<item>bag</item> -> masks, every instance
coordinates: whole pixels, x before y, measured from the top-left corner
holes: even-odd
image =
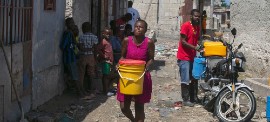
[[[79,51],[77,44],[79,43],[79,38],[77,37],[79,36],[75,37],[75,44],[74,51],[76,55],[80,52]]]

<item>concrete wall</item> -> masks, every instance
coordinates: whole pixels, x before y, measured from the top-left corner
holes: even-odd
[[[18,106],[15,95],[13,90],[13,86],[11,84],[11,80],[9,72],[6,61],[4,57],[4,54],[2,48],[0,51],[0,68],[1,66],[0,75],[0,103],[0,121],[15,121],[18,116],[20,116],[19,106]],[[31,106],[31,97],[29,94],[25,95],[23,95],[23,70],[23,44],[21,43],[17,43],[19,44],[14,44],[12,48],[12,63],[13,79],[17,92],[21,99],[23,106],[24,110],[26,111],[30,110]],[[11,64],[11,50],[10,46],[5,46],[4,49],[5,50],[9,65]]]
[[[237,29],[236,44],[243,43],[244,45],[242,49],[240,50],[245,53],[247,60],[247,66],[248,70],[246,70],[250,73],[251,77],[264,77],[268,78],[270,75],[270,39],[269,31],[270,29],[270,18],[269,14],[270,8],[270,1],[264,0],[256,0],[258,1],[250,0],[232,0],[231,11],[231,25],[232,29],[233,27]]]
[[[151,30],[155,30],[157,34],[157,36],[162,37],[166,37],[173,38],[178,40],[179,38],[179,31],[180,26],[179,22],[181,18],[183,22],[187,20],[184,20],[188,17],[189,19],[189,15],[191,8],[192,10],[193,3],[192,1],[186,0],[134,0],[133,8],[137,9],[139,11],[141,18],[146,20],[149,26],[148,29]],[[183,12],[182,13],[183,15],[178,18],[178,15],[179,7],[182,7]]]
[[[61,94],[64,89],[64,83],[62,77],[63,77],[61,52],[59,46],[63,31],[64,27],[65,4],[65,0],[56,1],[56,11],[44,11],[44,0],[34,0],[33,3],[33,27],[32,40],[26,40],[26,42],[14,44],[12,46],[12,71],[13,77],[18,94],[21,100],[24,112],[26,112],[33,109],[49,100],[55,96]],[[10,79],[8,68],[5,60],[3,51],[0,49],[0,68],[1,66],[0,75],[0,121],[18,121],[18,119],[21,115],[11,83],[11,77]],[[9,64],[11,64],[11,50],[10,46],[5,46],[5,50],[7,55]],[[25,73],[31,73],[29,74],[23,74]]]
[[[157,29],[158,13],[158,0],[134,0],[133,7],[133,8],[137,9],[140,15],[140,18],[146,20],[147,24],[148,22],[148,26],[149,28],[147,29]]]
[[[72,15],[76,25],[78,26],[80,31],[80,35],[82,34],[81,25],[85,22],[89,22],[90,20],[90,6],[91,0],[86,0],[82,1],[78,0],[73,0],[73,5],[72,9],[73,7]]]
[[[33,17],[33,43],[32,63],[33,61],[32,68],[33,72],[32,91],[32,107],[33,109],[49,100],[53,97],[57,95],[61,94],[64,88],[62,65],[62,60],[61,51],[59,47],[60,42],[62,35],[64,27],[65,12],[66,2],[65,0],[56,0],[56,11],[44,11],[44,4],[43,0],[34,0]]]
[[[14,104],[15,103],[11,100],[12,96],[11,89],[12,88],[11,84],[11,80],[8,69],[4,56],[3,50],[1,48],[0,53],[0,68],[1,66],[0,75],[0,89],[1,93],[0,95],[2,98],[0,102],[0,108],[2,115],[0,120],[4,121],[8,120],[12,117],[14,117],[15,116],[10,116],[11,113],[15,113],[15,115],[19,114],[18,107],[18,105]],[[5,47],[6,55],[7,55],[9,64],[10,64],[10,58],[11,54],[10,51],[10,47]],[[13,105],[17,107],[17,109],[11,109]],[[16,44],[19,45],[21,46],[21,44]],[[23,65],[18,65],[21,66]]]

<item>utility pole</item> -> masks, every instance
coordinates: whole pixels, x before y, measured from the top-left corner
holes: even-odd
[[[214,20],[213,16],[214,6],[214,0],[211,0],[210,11],[210,17],[211,21],[210,19],[210,24],[209,25],[211,26],[209,26],[212,30],[214,27]]]
[[[159,9],[160,5],[160,0],[158,0],[157,9],[157,22],[156,22],[158,25],[159,21],[159,11],[160,7]]]
[[[199,9],[199,1],[197,0],[193,0],[193,9]]]

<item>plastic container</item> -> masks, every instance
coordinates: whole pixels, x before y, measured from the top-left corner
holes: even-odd
[[[226,48],[227,47],[222,44],[224,43],[219,42],[215,42],[207,41],[205,42],[204,43],[204,51],[203,56],[217,56],[226,57],[227,52]]]
[[[204,71],[206,70],[206,59],[202,57],[197,57],[195,58],[194,59],[193,65],[192,76],[196,79],[204,79],[205,77]]]
[[[128,95],[139,95],[143,93],[143,85],[145,69],[145,61],[139,60],[135,60],[125,59],[119,61],[119,68],[118,72],[120,76],[119,84],[120,86],[120,93]]]
[[[270,96],[267,96],[266,110],[266,114],[267,122],[270,122]]]
[[[111,64],[106,62],[103,62],[102,65],[102,73],[107,75],[110,74],[111,70]]]

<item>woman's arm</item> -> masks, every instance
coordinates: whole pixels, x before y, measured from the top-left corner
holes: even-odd
[[[128,37],[125,37],[122,42],[121,54],[121,58],[119,59],[124,59],[126,56],[127,51]]]
[[[155,45],[153,40],[149,39],[148,40],[148,61],[146,63],[146,67],[145,67],[147,71],[149,68],[149,66],[153,63],[154,59],[155,51]]]

